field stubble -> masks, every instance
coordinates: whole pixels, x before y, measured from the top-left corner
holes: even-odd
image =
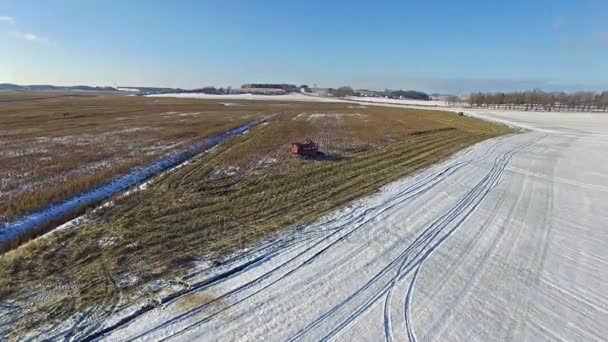
[[[57,97],[40,101],[17,103],[0,106],[0,180],[0,224],[17,218],[22,215],[61,201],[106,182],[116,176],[183,148],[192,143],[238,126],[259,117],[255,110],[247,111],[242,108],[228,108],[219,103],[169,99],[157,100],[134,97],[101,96],[92,98]]]

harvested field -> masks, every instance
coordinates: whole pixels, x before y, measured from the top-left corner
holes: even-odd
[[[57,98],[67,96],[63,93],[36,92],[0,92],[0,104],[7,102],[22,101],[33,100],[37,100]]]
[[[29,102],[40,101],[75,98],[93,98],[102,96],[123,95],[118,92],[112,92],[106,91],[102,92],[94,91],[57,91],[35,92],[14,92],[10,91],[4,92],[0,91],[0,105],[8,105],[21,102]]]
[[[0,180],[0,224],[60,201],[103,183],[135,167],[143,165],[209,136],[222,132],[258,118],[255,109],[229,108],[214,102],[169,99],[157,100],[135,97],[102,96],[93,98],[58,97],[34,102],[19,102],[0,106]]]
[[[76,229],[66,229],[33,241],[0,256],[0,295],[14,303],[19,315],[14,315],[10,323],[20,335],[38,326],[40,321],[53,322],[87,310],[99,310],[117,305],[119,298],[141,298],[141,290],[153,280],[177,278],[202,261],[220,265],[227,255],[281,233],[283,229],[309,223],[357,198],[374,192],[382,186],[443,159],[463,148],[485,139],[511,132],[505,127],[450,113],[396,108],[366,107],[343,103],[230,102],[165,99],[112,98],[77,100],[84,109],[87,103],[100,112],[99,100],[116,106],[86,118],[90,125],[77,122],[41,132],[28,131],[22,113],[9,133],[11,146],[19,146],[18,134],[24,134],[24,146],[34,143],[33,136],[60,137],[88,134],[96,137],[106,134],[111,138],[95,140],[82,149],[80,157],[99,149],[99,158],[86,159],[90,163],[109,158],[102,142],[109,141],[114,158],[130,157],[129,150],[144,151],[156,141],[180,146],[262,115],[279,114],[271,120],[222,144],[211,152],[156,180],[147,189],[116,200],[113,206],[90,215],[89,220]],[[289,155],[290,142],[313,139],[325,154],[311,160]],[[57,113],[49,114],[48,122],[63,121],[60,108]],[[127,134],[115,133],[138,127],[147,127]],[[58,154],[66,147],[54,146],[48,149]],[[36,296],[36,307],[28,303],[28,296]],[[76,166],[64,168],[59,166],[60,175]],[[20,164],[16,159],[10,163],[16,170]],[[62,292],[48,292],[53,288],[62,288]],[[154,152],[148,158],[154,158],[163,152]],[[43,175],[29,178],[43,180]]]

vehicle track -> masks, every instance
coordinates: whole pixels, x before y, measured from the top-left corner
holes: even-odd
[[[143,334],[138,335],[134,339],[141,338],[147,334],[154,332],[176,322],[187,318],[197,314],[215,302],[237,294],[255,285],[261,281],[269,277],[275,272],[285,267],[291,262],[311,251],[315,247],[326,241],[341,231],[344,227],[354,222],[351,220],[346,224],[334,228],[335,232],[300,253],[291,259],[259,277],[251,282],[232,290],[208,303],[202,305],[182,314],[175,318],[166,322]],[[311,262],[315,258],[356,231],[360,227],[374,219],[385,211],[384,210],[371,217],[370,219],[363,221],[360,219],[377,207],[366,210],[355,222],[359,221],[356,228],[316,253],[297,266],[270,283],[227,307],[216,312],[199,321],[195,324],[183,330],[182,332],[186,331],[198,325],[206,322],[218,314],[223,312],[275,284],[281,280],[292,274],[300,268]],[[415,196],[427,191],[440,183],[436,180],[440,177],[446,178],[461,168],[476,160],[471,160],[464,162],[458,162],[444,169],[431,174],[420,180],[394,198],[395,203],[385,208],[387,210],[396,206],[402,202],[414,197],[402,197],[413,192]],[[483,155],[476,159],[485,158],[491,154],[493,150],[499,146],[497,142],[493,147],[486,151]],[[425,186],[429,187],[421,190]],[[181,332],[176,333],[178,336]]]
[[[391,262],[359,290],[328,312],[314,321],[306,328],[294,336],[289,340],[305,339],[306,333],[327,319],[335,315],[337,311],[352,301],[354,297],[365,296],[364,291],[371,287],[391,271],[398,268],[403,271],[393,276],[380,290],[372,294],[370,298],[357,308],[353,309],[345,308],[346,312],[355,312],[347,318],[342,320],[340,324],[322,339],[329,339],[353,321],[379,299],[383,294],[389,290],[393,280],[402,278],[423,262],[445,239],[449,237],[474,210],[497,183],[508,162],[513,155],[524,147],[541,139],[534,137],[510,150],[499,155],[495,160],[494,165],[485,177],[451,209],[427,228],[395,259]],[[443,231],[447,226],[457,218],[462,213],[463,217],[459,218],[456,225],[449,230],[445,235],[441,236],[435,244],[426,251],[425,250]]]
[[[459,169],[464,166],[465,162],[458,162],[444,169],[438,171],[423,178],[400,194],[396,199],[417,191],[419,191],[413,195],[417,195],[439,184],[438,179],[442,179],[447,177]],[[227,293],[213,301],[222,300],[232,295],[237,294],[258,283],[258,282],[267,278],[277,271],[287,266],[288,261],[252,282]],[[317,241],[313,246],[300,253],[298,256],[304,255],[313,248],[321,244],[339,233],[341,229],[349,224],[344,224],[340,226],[331,228],[334,232],[328,236],[326,235],[321,241]],[[189,312],[183,314],[183,316],[179,319],[184,319],[197,313],[212,304],[211,302],[195,308]],[[94,339],[100,337],[109,333],[119,326],[115,326],[110,329],[106,329],[101,333],[95,334],[86,339]],[[360,216],[359,214],[359,222],[362,217],[377,208],[374,208],[365,210]],[[188,292],[184,292],[183,295],[203,287],[192,286]],[[272,285],[291,273],[289,273],[267,285],[267,287]],[[279,250],[285,247],[285,243],[280,243],[275,246],[280,246]],[[297,245],[299,241],[292,241],[290,245]],[[301,267],[312,260],[312,257],[311,260],[306,261],[298,267]],[[427,189],[421,189],[422,187],[430,185],[432,186]],[[358,227],[362,226],[365,222],[361,222]],[[292,272],[297,271],[296,267]],[[395,203],[393,206],[397,205],[399,203]],[[164,325],[156,328],[162,328]],[[327,250],[330,246],[323,250]],[[275,251],[272,255],[276,255]],[[295,256],[292,260],[296,260]],[[407,198],[402,199],[407,201]],[[350,219],[349,223],[353,221]],[[168,324],[172,322],[165,322]],[[121,323],[126,324],[126,322]],[[148,310],[143,311],[147,312]]]

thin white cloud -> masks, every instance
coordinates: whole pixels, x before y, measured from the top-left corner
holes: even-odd
[[[14,25],[16,23],[15,19],[9,16],[0,16],[0,23],[11,25]]]
[[[30,42],[39,44],[48,45],[52,43],[49,39],[33,33],[29,32],[22,31],[17,28],[4,32],[11,35],[16,38],[24,40]],[[16,24],[16,20],[12,17],[8,16],[0,16],[0,24],[7,24],[13,26]]]
[[[40,36],[33,33],[28,32],[24,32],[15,30],[16,31],[11,31],[11,34],[15,37],[31,42],[41,44],[47,45],[51,43],[52,42],[48,39]]]

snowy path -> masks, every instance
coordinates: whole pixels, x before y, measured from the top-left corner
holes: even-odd
[[[541,340],[604,341],[608,332],[608,114],[551,114],[529,113],[487,114],[476,111],[476,115],[535,129],[529,132],[483,142],[442,163],[414,176],[389,185],[378,194],[356,202],[321,222],[262,245],[221,269],[194,273],[186,279],[192,286],[177,297],[166,298],[161,306],[140,312],[117,324],[105,323],[105,329],[78,338],[118,340],[291,340],[371,340],[402,341]],[[204,293],[214,300],[184,307],[183,301],[197,293]]]

